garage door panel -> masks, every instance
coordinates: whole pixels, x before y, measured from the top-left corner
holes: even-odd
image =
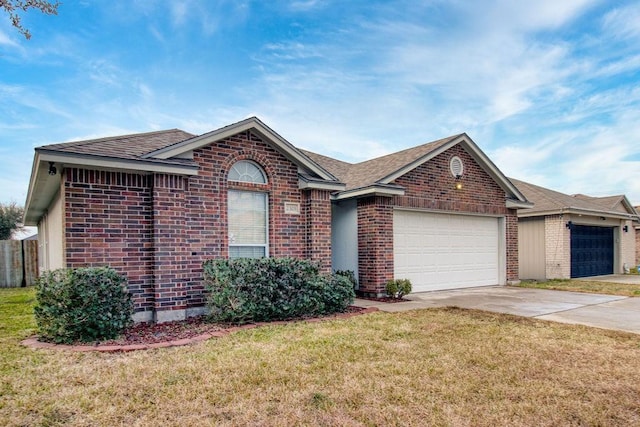
[[[609,274],[613,274],[614,252],[614,240],[612,227],[604,227],[577,225],[573,225],[571,231],[571,277],[575,278]]]
[[[497,218],[396,210],[394,214],[394,259],[395,277],[400,278],[407,278],[412,281],[414,291],[421,291],[458,288],[499,284],[499,227]]]

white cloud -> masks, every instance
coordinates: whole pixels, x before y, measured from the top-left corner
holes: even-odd
[[[633,3],[628,5],[614,9],[606,13],[603,19],[603,26],[604,30],[612,34],[616,37],[622,39],[637,39],[640,35],[640,4],[636,3]]]
[[[327,2],[320,0],[299,0],[290,2],[289,7],[292,10],[298,12],[306,12],[326,6]]]
[[[509,0],[501,0],[489,3],[483,2],[472,2],[464,5],[463,12],[468,11],[468,18],[475,18],[474,21],[481,22],[485,31],[492,31],[525,32],[555,29],[566,24],[577,17],[585,10],[596,3],[596,0],[566,0],[559,2],[555,0],[540,0],[533,2],[516,2]]]
[[[43,88],[25,87],[18,85],[6,85],[0,84],[0,105],[8,102],[22,106],[35,111],[55,115],[67,119],[71,119],[73,115],[52,99]]]
[[[9,46],[9,47],[18,48],[19,44],[17,43],[8,36],[4,31],[0,30],[0,45]]]
[[[184,25],[187,20],[187,16],[190,5],[191,6],[190,2],[180,1],[172,1],[169,6],[173,25],[177,27]]]

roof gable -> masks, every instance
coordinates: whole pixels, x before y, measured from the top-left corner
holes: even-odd
[[[199,168],[191,155],[193,149],[247,130],[254,132],[295,164],[300,170],[300,188],[321,188],[329,190],[340,190],[345,187],[331,173],[324,169],[256,118],[253,117],[199,136],[177,129],[159,131],[102,138],[48,145],[36,148],[25,208],[25,221],[30,224],[36,223],[46,210],[59,186],[59,175],[49,173],[51,167],[61,170],[66,167],[92,168],[106,170],[124,170],[139,173],[152,173],[157,172],[187,175],[198,175]]]
[[[215,142],[249,130],[256,133],[267,142],[271,144],[278,151],[298,166],[314,174],[324,180],[337,182],[339,180],[327,170],[315,162],[302,151],[298,149],[281,136],[266,125],[256,117],[251,117],[241,121],[195,137],[166,146],[156,150],[151,151],[143,155],[142,158],[147,159],[169,159],[179,157],[187,153]]]
[[[590,213],[618,217],[633,217],[637,218],[638,214],[624,195],[600,197],[593,197],[581,194],[571,195],[563,193],[511,178],[511,180],[529,200],[533,202],[534,206],[519,212],[519,216],[539,216],[573,212]],[[625,207],[621,211],[619,207]]]
[[[346,189],[336,198],[343,198],[356,197],[363,194],[377,193],[381,194],[396,195],[403,191],[402,187],[392,184],[396,179],[404,175],[449,149],[457,145],[462,145],[480,166],[505,192],[513,207],[530,206],[526,198],[467,135],[463,133],[424,144],[380,157],[354,164],[343,162],[313,153],[306,152],[326,169],[332,170],[337,177],[346,184]]]
[[[615,196],[596,197],[592,197],[586,196],[594,202],[602,205],[606,208],[610,210],[622,212],[637,215],[638,213],[631,203],[625,195],[613,195]]]

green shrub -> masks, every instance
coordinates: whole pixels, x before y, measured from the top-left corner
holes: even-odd
[[[358,288],[358,283],[356,279],[355,274],[353,270],[336,270],[334,274],[340,276],[346,277],[352,284],[355,290]]]
[[[110,267],[63,269],[42,273],[36,284],[36,295],[37,305],[34,310],[39,335],[42,340],[58,343],[70,343],[78,341],[88,342],[115,338],[132,324],[133,304],[127,289],[126,279]]]
[[[243,323],[278,320],[335,313],[344,311],[354,298],[353,284],[345,277],[336,275],[321,275],[317,265],[309,261],[290,258],[259,258],[261,259],[208,260],[203,263],[205,285],[208,291],[207,302],[211,319],[217,322]]]
[[[386,291],[387,295],[393,298],[401,298],[405,295],[410,293],[412,289],[412,285],[409,279],[396,279],[390,280],[386,283]]]

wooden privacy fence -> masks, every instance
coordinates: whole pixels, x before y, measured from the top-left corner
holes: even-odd
[[[37,240],[4,240],[0,242],[0,288],[28,286],[34,285],[38,275],[38,261],[37,256],[38,248],[38,244]]]

